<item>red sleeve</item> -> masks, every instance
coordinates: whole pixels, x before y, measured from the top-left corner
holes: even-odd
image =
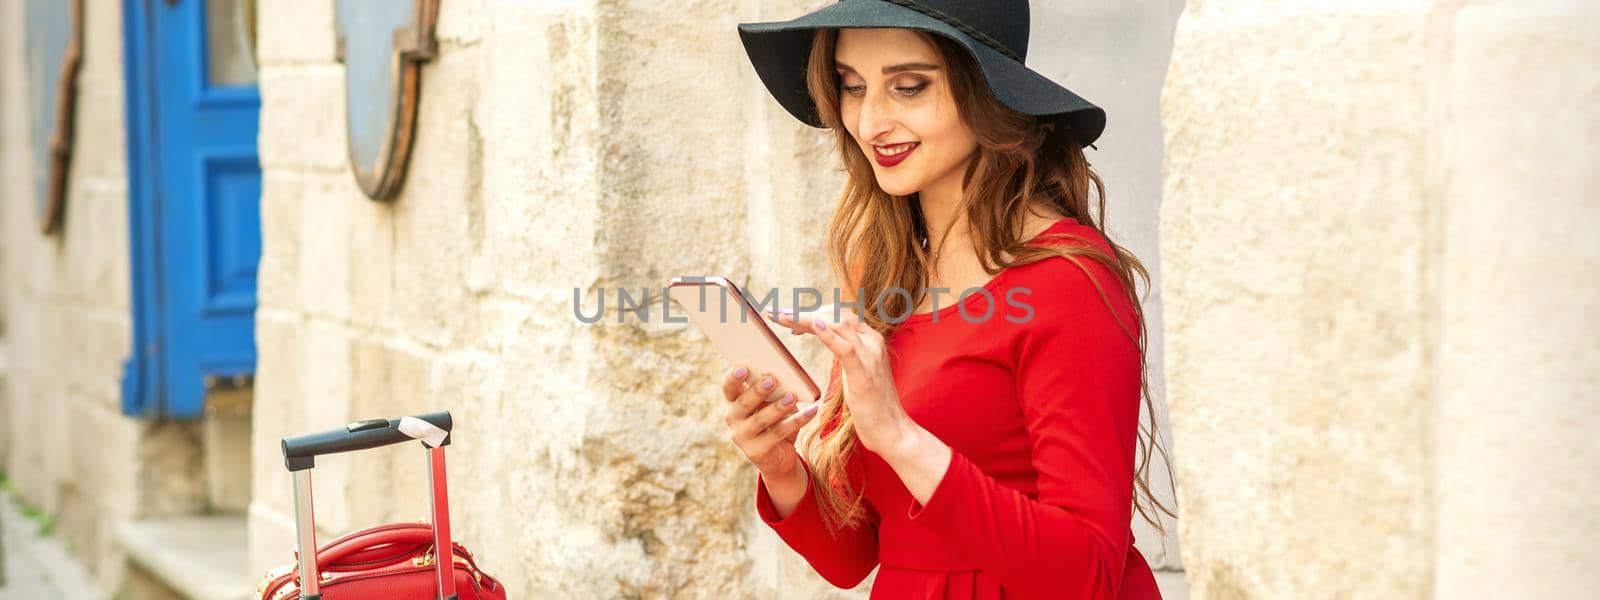
[[[1140,362],[1136,340],[1123,331],[1083,270],[1064,259],[1052,258],[1034,266],[1033,275],[1016,279],[1032,293],[1022,297],[1036,312],[1014,345],[1016,387],[1030,441],[1032,467],[1037,471],[1037,499],[990,478],[961,453],[954,453],[945,475],[924,507],[912,501],[909,518],[946,537],[1005,587],[1023,597],[1058,597],[1110,599],[1117,598],[1129,547],[1134,455],[1139,412]],[[1138,334],[1138,326],[1122,285],[1110,271],[1091,258],[1079,257],[1131,333]]]
[[[844,589],[853,588],[866,578],[878,564],[878,541],[877,530],[880,519],[864,496],[861,501],[867,513],[865,523],[830,535],[812,488],[814,477],[809,476],[805,493],[795,510],[780,520],[763,478],[758,474],[756,502],[759,515],[787,544],[804,558],[825,579],[837,587]],[[829,385],[837,385],[840,377],[839,363],[835,360],[831,371]],[[859,453],[851,459],[852,481],[859,481]],[[801,458],[803,469],[812,474],[810,464]]]
[[[757,509],[762,519],[793,549],[798,553],[829,583],[843,589],[853,588],[866,578],[878,564],[878,539],[877,532],[878,516],[869,503],[862,499],[867,512],[867,520],[856,527],[830,534],[822,518],[820,507],[812,492],[813,479],[809,478],[805,494],[796,509],[785,518],[780,519],[762,478],[758,474]],[[810,471],[808,463],[805,468]]]

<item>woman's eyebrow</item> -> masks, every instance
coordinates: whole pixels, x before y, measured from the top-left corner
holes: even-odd
[[[927,63],[914,62],[888,66],[882,68],[882,74],[890,74],[908,71],[939,70],[939,66]],[[841,69],[855,72],[854,68],[844,63],[836,61],[835,65],[837,69]]]

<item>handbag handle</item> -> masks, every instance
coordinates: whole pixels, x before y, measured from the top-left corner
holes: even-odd
[[[434,540],[430,526],[418,523],[397,524],[391,529],[386,529],[375,535],[370,532],[355,532],[325,545],[318,553],[317,560],[319,570],[336,572],[360,568],[375,568],[410,560],[425,549],[431,551],[436,560],[445,560],[448,555],[433,546]],[[458,543],[452,543],[451,554],[465,561],[466,566],[474,573],[480,572],[473,555]]]

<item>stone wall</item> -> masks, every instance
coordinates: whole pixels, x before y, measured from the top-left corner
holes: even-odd
[[[136,502],[134,481],[141,471],[133,456],[143,448],[140,426],[120,415],[119,365],[129,349],[130,324],[126,192],[119,1],[95,0],[86,3],[84,60],[79,81],[79,104],[65,220],[60,233],[43,237],[37,227],[30,127],[32,111],[26,65],[23,2],[0,2],[0,115],[0,184],[5,201],[0,203],[0,261],[0,306],[5,312],[4,344],[9,349],[10,367],[1,401],[0,438],[9,485],[22,499],[56,520],[55,530],[78,557],[94,565],[104,583],[118,578],[120,564],[112,537],[116,524],[134,513]]]
[[[1577,597],[1593,591],[1600,524],[1592,508],[1600,457],[1586,432],[1600,394],[1594,312],[1600,302],[1600,251],[1582,228],[1600,215],[1596,169],[1600,48],[1589,33],[1600,29],[1600,7],[1587,1],[1480,1],[1340,2],[1193,1],[1179,24],[1163,102],[1167,149],[1162,237],[1168,342],[1168,388],[1177,443],[1184,561],[1197,597]]]
[[[1600,451],[1591,426],[1600,408],[1600,245],[1592,229],[1600,215],[1600,94],[1600,3],[1548,0],[1539,2],[1463,2],[1437,24],[1448,38],[1435,75],[1439,151],[1431,166],[1433,190],[1443,202],[1430,218],[1431,233],[1439,240],[1430,270],[1436,301],[1435,477],[1437,508],[1435,590],[1439,597],[1579,597],[1600,589],[1600,576],[1591,565],[1600,563],[1600,482],[1587,474],[1600,472]]]
[[[439,56],[425,68],[417,144],[405,189],[390,205],[363,198],[345,168],[343,127],[314,125],[343,122],[342,67],[335,62],[331,2],[261,4],[263,230],[253,498],[250,515],[253,563],[262,568],[290,557],[291,484],[277,453],[276,438],[367,417],[449,407],[458,423],[450,457],[454,531],[519,597],[776,596],[780,578],[792,577],[791,597],[814,597],[826,585],[783,556],[752,510],[753,473],[721,433],[717,358],[707,344],[678,328],[615,318],[615,287],[658,288],[674,274],[717,271],[753,285],[810,285],[824,274],[817,242],[837,180],[800,166],[823,164],[826,148],[762,97],[731,33],[736,22],[760,16],[714,3],[692,6],[613,3],[442,3]],[[323,536],[387,520],[424,517],[422,454],[410,447],[323,460],[315,473]],[[574,288],[591,304],[602,287],[611,290],[612,316],[602,324],[584,325],[573,317]],[[719,43],[707,43],[707,31],[724,31]]]
[[[118,527],[134,519],[243,509],[250,494],[242,444],[247,440],[249,392],[233,394],[232,411],[203,421],[159,422],[123,416],[120,379],[131,345],[129,230],[121,5],[117,0],[85,1],[83,57],[79,74],[72,157],[62,229],[48,237],[38,233],[30,125],[34,118],[25,54],[23,2],[0,3],[0,123],[0,186],[7,201],[0,208],[0,309],[5,327],[0,341],[9,357],[9,373],[0,378],[0,465],[21,500],[40,509],[77,558],[88,564],[103,589],[116,589],[123,580],[126,553],[117,540]]]

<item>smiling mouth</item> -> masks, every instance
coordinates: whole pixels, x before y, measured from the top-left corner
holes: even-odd
[[[914,149],[920,145],[917,141],[883,146],[877,145],[872,145],[876,161],[882,166],[887,167],[895,166],[907,158]]]

